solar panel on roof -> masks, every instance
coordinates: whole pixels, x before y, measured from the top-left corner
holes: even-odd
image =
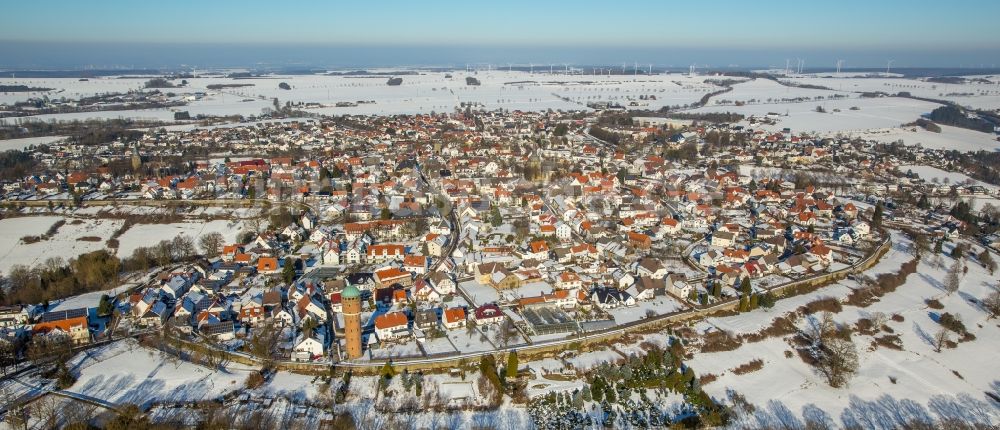
[[[41,320],[43,322],[49,322],[81,317],[86,317],[89,311],[85,308],[78,308],[69,310],[59,311],[47,312],[42,315]]]

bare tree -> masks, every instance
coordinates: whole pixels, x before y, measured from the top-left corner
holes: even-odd
[[[254,327],[252,335],[248,344],[250,352],[254,355],[266,361],[265,367],[269,367],[268,363],[280,340],[281,328],[270,322]]]
[[[50,257],[45,260],[43,265],[46,270],[50,272],[54,272],[63,268],[66,264],[62,257],[54,256],[56,257]]]
[[[247,230],[255,235],[260,232],[263,227],[264,223],[263,215],[260,214],[247,218],[244,222],[245,227],[246,225]]]
[[[1000,291],[993,291],[981,302],[988,313],[988,319],[996,318],[1000,313]]]
[[[836,331],[837,327],[830,312],[824,312],[819,320],[812,320],[809,327],[806,329],[806,333],[815,346],[824,344],[825,340]]]
[[[153,255],[155,256],[157,264],[161,266],[165,266],[171,263],[173,257],[173,253],[171,247],[171,242],[167,240],[163,240],[156,244],[153,250]]]
[[[870,319],[873,325],[876,329],[881,330],[881,327],[887,323],[888,319],[887,315],[882,312],[875,312],[870,315]]]
[[[848,331],[842,331],[833,319],[833,315],[829,312],[824,312],[820,319],[813,319],[808,327],[801,334],[813,343],[810,349],[815,360],[814,364],[832,387],[837,388],[842,387],[857,370],[858,362],[858,356],[856,346],[850,339]]]
[[[6,341],[8,342],[0,342],[0,369],[5,377],[9,367],[14,366],[17,362],[17,350],[16,345],[12,342]]]
[[[944,286],[949,296],[950,295],[957,291],[960,287],[962,274],[962,267],[961,260],[956,260],[955,262],[949,270],[944,280]]]
[[[858,364],[858,354],[855,344],[849,339],[835,336],[830,338],[822,345],[820,356],[816,365],[826,378],[830,386],[835,388],[839,388],[845,385],[850,378],[857,372]]]
[[[195,246],[194,241],[190,236],[184,235],[178,235],[172,240],[171,244],[173,248],[173,255],[176,260],[182,260],[190,257],[195,254]]]
[[[40,420],[41,428],[58,428],[62,406],[57,398],[50,394],[40,396],[32,405],[33,415]]]
[[[222,234],[218,232],[211,232],[201,236],[199,239],[199,244],[202,250],[207,257],[215,257],[219,255],[220,251],[225,244],[225,240]]]
[[[0,404],[6,405],[6,412],[4,415],[4,421],[11,429],[27,429],[30,416],[30,410],[18,396],[5,387],[0,389]]]
[[[474,319],[471,319],[466,322],[466,330],[467,334],[471,339],[472,335],[476,332],[476,324]]]
[[[498,344],[502,347],[506,347],[510,342],[516,334],[516,330],[513,325],[509,319],[505,318],[501,323],[498,328],[496,335],[496,340]]]
[[[949,340],[949,331],[945,328],[941,327],[935,335],[933,339],[935,349],[935,353],[936,352],[940,353],[942,349],[947,343]]]

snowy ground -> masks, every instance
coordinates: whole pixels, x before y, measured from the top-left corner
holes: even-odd
[[[685,306],[670,296],[663,296],[650,300],[639,301],[636,306],[630,307],[622,307],[609,310],[608,313],[612,315],[616,323],[620,325],[648,318],[651,315],[661,315],[685,309]]]
[[[779,122],[775,125],[757,126],[777,131],[787,127],[794,133],[831,133],[896,127],[902,124],[913,122],[922,115],[928,113],[941,105],[922,101],[904,98],[852,98],[791,103],[750,104],[743,106],[708,106],[692,111],[697,113],[722,112],[734,112],[748,116],[764,117],[772,113],[771,117]],[[816,112],[817,106],[822,107],[827,113]],[[730,94],[726,93],[719,98],[724,98]],[[857,110],[850,109],[857,106]]]
[[[932,182],[936,179],[938,183],[956,185],[970,183],[968,184],[980,185],[989,189],[994,190],[998,188],[997,186],[973,179],[962,173],[946,171],[935,167],[922,165],[904,165],[898,167],[899,171],[904,172],[911,171],[916,174],[922,179],[928,182]]]
[[[106,294],[111,297],[113,297],[134,287],[134,284],[123,284],[117,287],[104,290],[81,294],[57,301],[51,301],[49,311],[62,310],[67,310],[79,308],[95,308],[99,305],[101,297]]]
[[[769,79],[755,79],[733,85],[731,91],[712,98],[708,105],[716,105],[721,104],[725,101],[752,104],[776,104],[784,100],[804,98],[817,99],[821,97],[825,98],[844,93],[835,91],[804,88],[786,86]]]
[[[1000,108],[1000,80],[995,76],[985,76],[991,83],[944,84],[915,79],[869,78],[834,78],[812,77],[799,77],[782,80],[799,83],[824,86],[838,91],[863,92],[882,92],[890,94],[895,94],[901,92],[908,92],[914,96],[935,99],[948,100],[968,107],[991,110]]]
[[[844,132],[848,137],[854,137],[886,143],[891,143],[902,140],[906,145],[918,145],[931,149],[969,151],[995,151],[1000,150],[1000,141],[996,140],[998,136],[971,130],[955,127],[940,125],[942,131],[938,133],[928,131],[918,127],[901,127]]]
[[[901,427],[900,420],[919,417],[952,418],[996,425],[1000,420],[1000,411],[984,393],[1000,393],[1000,383],[990,363],[1000,358],[1000,350],[996,349],[1000,334],[995,320],[987,320],[983,310],[969,300],[982,298],[997,287],[995,279],[976,262],[968,261],[969,272],[963,279],[959,293],[949,296],[943,292],[941,282],[952,259],[943,255],[943,267],[936,264],[938,257],[929,257],[901,287],[867,308],[846,307],[834,317],[840,323],[850,325],[877,312],[902,315],[903,321],[889,321],[888,326],[902,338],[903,351],[871,346],[872,336],[854,334],[853,339],[858,346],[860,369],[846,389],[831,389],[820,375],[795,354],[788,358],[785,352],[793,349],[783,338],[771,338],[755,343],[746,343],[734,351],[696,354],[690,364],[701,374],[719,375],[719,379],[704,386],[709,394],[722,399],[731,388],[758,405],[758,412],[746,422],[759,425],[800,425],[806,417],[820,419],[835,427],[858,424],[863,428],[889,429]],[[708,320],[698,326],[710,325],[738,333],[755,331],[770,321],[764,315],[780,315],[800,305],[822,297],[846,297],[850,281],[798,297],[780,300],[774,309]],[[959,315],[977,340],[959,343],[957,348],[936,353],[929,340],[940,326],[934,320],[941,311]],[[895,247],[870,273],[893,272],[910,257]],[[731,369],[755,359],[764,360],[764,369],[742,375],[733,374]],[[940,311],[929,309],[923,301],[929,298],[938,298],[945,307]],[[799,322],[800,328],[810,323],[808,318]]]
[[[142,405],[160,401],[181,402],[213,399],[243,387],[244,382],[251,370],[238,365],[232,365],[225,370],[215,370],[178,360],[173,360],[166,354],[139,346],[134,340],[123,340],[118,342],[80,353],[69,362],[68,366],[78,377],[77,381],[68,391],[119,404],[133,403]]]
[[[169,240],[179,235],[186,235],[196,240],[205,233],[218,232],[223,235],[227,243],[233,243],[242,230],[242,221],[215,220],[213,221],[190,221],[168,224],[138,224],[133,226],[122,235],[119,239],[118,255],[124,257],[132,255],[136,248],[151,246],[162,240]]]
[[[276,372],[270,380],[265,385],[258,389],[259,392],[273,396],[279,396],[301,401],[316,397],[319,394],[317,378],[313,376],[302,375],[288,372]]]
[[[489,351],[497,348],[491,341],[490,337],[485,334],[477,327],[473,333],[469,334],[465,329],[459,330],[451,330],[447,332],[448,337],[453,345],[461,352]]]
[[[4,151],[18,149],[23,149],[30,146],[47,145],[65,138],[65,136],[45,136],[41,137],[33,137],[25,138],[0,140],[0,151]]]
[[[488,285],[481,284],[475,279],[459,283],[458,288],[473,301],[470,305],[479,306],[484,304],[497,302],[499,299],[499,295],[496,289]]]
[[[625,76],[549,74],[547,67],[544,73],[509,72],[499,70],[472,72],[421,72],[415,75],[399,75],[404,80],[400,86],[387,86],[388,76],[273,75],[257,79],[233,79],[217,77],[188,78],[188,86],[161,90],[177,94],[176,100],[198,91],[205,95],[185,106],[175,108],[40,115],[34,118],[42,121],[125,117],[173,121],[173,111],[187,111],[194,115],[259,115],[276,98],[282,103],[316,103],[309,111],[322,114],[404,114],[451,111],[469,103],[489,109],[530,110],[534,111],[551,109],[586,110],[586,104],[592,102],[611,102],[634,108],[657,110],[664,106],[685,105],[698,101],[704,94],[718,90],[717,86],[705,82],[709,77],[680,75]],[[84,96],[141,89],[146,79],[93,78],[87,81],[59,78],[14,79],[0,77],[0,84],[21,84],[55,89],[47,93],[33,92],[0,94],[0,103],[12,103],[34,97],[66,98],[75,99]],[[217,90],[207,89],[211,84],[248,84],[252,86]],[[466,86],[465,77],[474,77],[482,83],[477,86]],[[358,103],[352,107],[334,107],[339,102]],[[282,82],[290,84],[291,90],[280,90],[277,85]]]
[[[22,264],[31,267],[40,264],[50,257],[61,257],[64,261],[82,254],[106,248],[104,243],[123,222],[116,220],[78,219],[46,215],[0,219],[0,272],[8,272],[13,265]],[[66,224],[60,227],[52,238],[29,244],[21,241],[24,236],[42,236],[54,223],[65,218]],[[95,241],[80,238],[101,238]]]

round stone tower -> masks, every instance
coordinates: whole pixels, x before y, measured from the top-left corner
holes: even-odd
[[[360,316],[361,308],[361,292],[354,286],[349,285],[342,291],[341,296],[342,306],[344,318],[344,334],[345,338],[347,359],[356,359],[362,357],[361,326]]]

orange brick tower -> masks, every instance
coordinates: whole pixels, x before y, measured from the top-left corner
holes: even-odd
[[[356,359],[362,357],[361,324],[360,318],[361,306],[361,293],[355,286],[348,286],[342,291],[341,296],[345,327],[344,328],[347,359]]]

